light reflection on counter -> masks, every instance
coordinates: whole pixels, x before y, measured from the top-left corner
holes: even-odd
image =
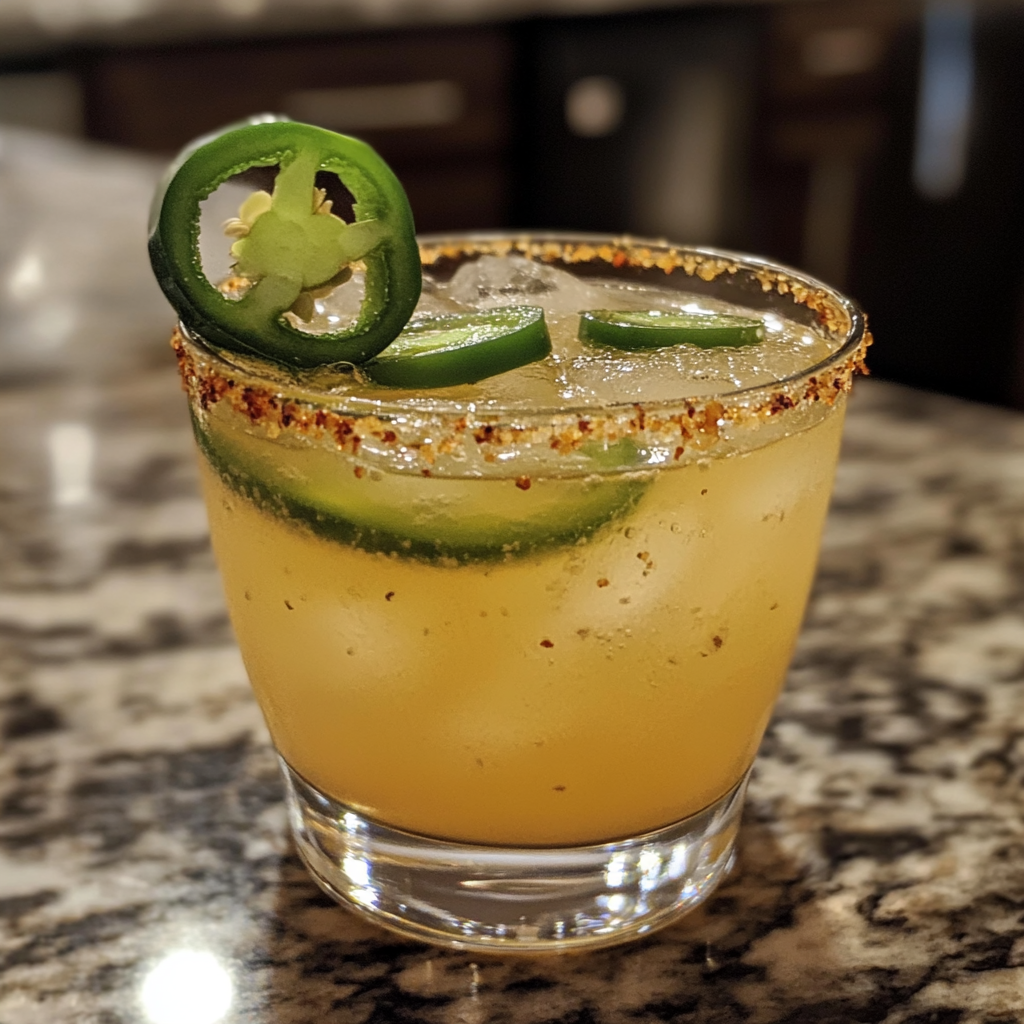
[[[50,458],[52,503],[60,508],[81,505],[89,501],[93,493],[93,466],[95,451],[95,439],[92,430],[83,423],[66,422],[54,424],[49,430],[47,441]]]
[[[19,304],[34,301],[42,295],[45,285],[42,260],[38,252],[28,248],[15,262],[7,278],[7,289],[10,299]]]
[[[230,975],[217,958],[209,952],[181,950],[170,954],[158,963],[145,978],[141,991],[141,1000],[149,1024],[215,1024],[227,1014],[233,1000],[234,988]]]

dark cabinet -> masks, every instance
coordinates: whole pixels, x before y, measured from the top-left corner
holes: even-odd
[[[95,139],[157,153],[172,153],[193,137],[258,111],[275,111],[361,136],[385,156],[405,183],[421,231],[499,226],[508,219],[511,47],[508,33],[490,27],[335,37],[324,39],[292,39],[102,51],[81,57],[88,134]]]
[[[943,52],[928,54],[928,35],[917,26],[900,38],[889,108],[890,127],[863,186],[849,286],[871,312],[880,343],[873,364],[879,374],[919,386],[1024,408],[1024,155],[1024,11],[1009,9],[980,10],[967,27],[966,68],[932,67],[938,104],[931,130],[937,137],[929,144],[925,109],[929,60],[942,62]],[[959,111],[963,118],[959,137],[952,119]],[[964,89],[962,113],[953,89]]]
[[[1019,243],[1024,226],[1024,15],[1019,10],[996,4],[853,2],[788,5],[774,9],[769,20],[765,111],[754,178],[758,247],[845,288],[867,309],[877,340],[869,361],[876,375],[990,402],[1024,406],[1024,362],[1022,358],[1024,251]]]
[[[868,312],[878,340],[870,361],[876,374],[920,386],[1024,407],[1024,23],[1024,12],[1004,3],[907,0],[790,0],[780,3],[704,4],[604,16],[535,18],[505,24],[84,50],[48,58],[47,67],[81,83],[87,133],[94,139],[167,155],[195,136],[258,110],[278,111],[366,138],[391,163],[407,187],[420,231],[513,227],[623,232],[757,251],[809,271],[856,296]]]
[[[701,243],[740,246],[749,245],[749,141],[756,116],[762,14],[752,8],[690,9],[618,17],[545,21],[524,26],[520,36],[526,110],[520,114],[522,145],[516,171],[515,217],[518,223],[584,230],[629,232]]]

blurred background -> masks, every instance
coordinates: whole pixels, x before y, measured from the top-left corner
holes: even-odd
[[[805,269],[850,292],[868,309],[878,342],[871,359],[876,375],[998,404],[1024,405],[1024,2],[801,0],[669,4],[632,0],[38,0],[0,0],[0,325],[4,380],[36,372],[50,350],[93,331],[79,368],[104,355],[96,334],[102,321],[112,354],[119,335],[165,334],[169,319],[148,276],[142,240],[145,200],[163,160],[196,135],[256,111],[271,110],[364,137],[391,162],[408,189],[420,231],[515,226],[621,231],[759,252]],[[124,308],[115,328],[108,315],[115,300]]]

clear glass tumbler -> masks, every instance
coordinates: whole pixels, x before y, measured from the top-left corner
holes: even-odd
[[[759,259],[665,244],[588,236],[477,237],[423,240],[424,269],[441,281],[480,255],[514,253],[584,278],[615,278],[722,300],[795,324],[827,341],[830,355],[815,366],[748,388],[704,393],[692,382],[660,381],[658,400],[552,407],[395,392],[369,395],[296,380],[222,356],[179,329],[174,342],[192,410],[214,545],[238,642],[282,763],[296,847],[319,886],[352,910],[407,936],[462,948],[535,951],[609,945],[662,926],[705,899],[730,868],[748,773],[790,660],[814,572],[839,447],[846,392],[871,340],[853,303],[820,283]]]

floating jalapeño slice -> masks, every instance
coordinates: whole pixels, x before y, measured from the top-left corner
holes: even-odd
[[[412,321],[392,344],[377,357],[363,366],[363,371],[376,383],[407,388],[433,388],[472,383],[516,368],[543,358],[551,352],[551,343],[541,307],[508,306],[480,312],[421,318]]]
[[[727,314],[697,313],[653,310],[641,311],[590,310],[581,314],[578,335],[581,341],[600,344],[624,350],[641,350],[685,344],[689,344],[704,348],[749,346],[763,341],[765,336],[764,324],[759,320]]]
[[[593,471],[582,476],[536,478],[525,501],[521,479],[431,478],[408,473],[357,474],[340,470],[336,459],[310,445],[299,445],[282,452],[279,444],[230,425],[216,415],[192,421],[198,444],[225,484],[257,505],[316,534],[369,552],[430,561],[441,559],[464,564],[534,556],[579,543],[630,512],[644,496],[652,480],[643,456],[628,439],[605,448],[582,449]]]
[[[385,162],[365,143],[324,129],[267,115],[190,144],[172,165],[155,198],[151,221],[149,251],[157,280],[186,327],[217,347],[256,355],[291,367],[310,368],[338,362],[361,363],[383,349],[400,333],[417,303],[421,286],[421,271],[411,212],[403,188]],[[225,296],[204,276],[199,253],[199,204],[232,176],[258,166],[278,166],[272,197],[259,192],[243,205],[232,250],[236,273],[250,283],[240,299]],[[301,330],[284,316],[290,309],[302,320],[314,297],[348,278],[355,263],[365,268],[365,292],[357,322],[337,331],[312,334]],[[318,171],[335,172],[354,198],[354,221],[348,224],[334,214],[315,185]]]

